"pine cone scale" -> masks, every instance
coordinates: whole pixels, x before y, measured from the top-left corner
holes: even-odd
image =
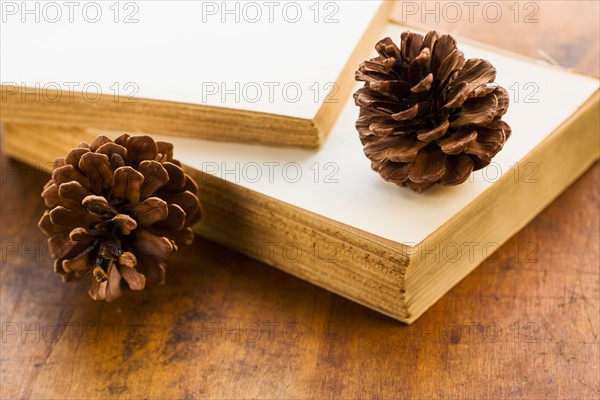
[[[467,125],[474,125],[485,126],[492,122],[496,116],[498,111],[498,101],[495,95],[492,93],[482,98],[475,98],[466,100],[462,106],[462,110],[459,116],[450,123],[450,127],[456,128]]]
[[[76,271],[84,271],[90,268],[91,266],[89,257],[94,248],[93,246],[89,246],[84,250],[74,257],[70,259],[65,259],[61,262],[63,270],[67,272]]]
[[[177,204],[167,204],[167,215],[165,219],[160,220],[153,224],[156,228],[161,229],[171,230],[178,231],[184,228],[186,215],[183,209]]]
[[[170,179],[167,171],[162,164],[154,160],[148,160],[141,162],[138,171],[143,175],[144,179],[141,189],[140,195],[140,199],[144,200],[153,194],[166,184]]]
[[[432,84],[434,79],[432,73],[430,73],[418,83],[409,90],[413,93],[419,93],[424,92],[430,90]]]
[[[96,151],[97,154],[103,154],[110,158],[111,158],[113,154],[116,154],[124,160],[127,156],[127,149],[124,147],[113,142],[107,142],[100,146]]]
[[[145,276],[140,273],[133,267],[123,268],[120,271],[121,275],[126,282],[130,289],[140,291],[138,290],[143,290],[146,284],[146,280]]]
[[[448,156],[446,160],[446,172],[442,179],[443,184],[450,185],[456,185],[462,183],[467,180],[472,171],[474,167],[472,159],[468,156],[464,154],[459,154],[455,156]]]
[[[135,168],[137,168],[142,161],[155,159],[158,153],[158,148],[155,142],[147,136],[139,136],[135,137],[132,137],[127,144],[127,156],[126,160],[127,164]]]
[[[138,229],[136,240],[132,242],[132,247],[141,253],[163,259],[167,259],[173,252],[176,249],[174,245],[168,238],[154,235],[145,229]]]
[[[87,176],[75,169],[73,165],[69,164],[65,164],[55,169],[52,175],[52,181],[60,187],[61,184],[73,181],[75,181],[79,183],[89,191],[92,192],[94,191]]]
[[[84,210],[85,208],[82,203],[84,199],[93,194],[89,190],[85,189],[79,182],[73,181],[62,184],[58,187],[58,202],[68,208],[75,210]]]
[[[441,84],[445,84],[453,71],[461,69],[465,64],[464,54],[455,48],[447,57],[443,62],[438,73],[436,77]]]
[[[186,177],[184,171],[178,166],[169,162],[164,162],[163,166],[167,172],[168,176],[168,181],[162,186],[161,191],[166,192],[178,192],[184,189]]]
[[[444,118],[444,121],[439,125],[432,129],[425,130],[421,130],[417,132],[417,139],[420,141],[429,143],[438,139],[445,135],[450,125],[448,120]]]
[[[96,153],[88,152],[83,154],[79,160],[78,166],[79,170],[83,172],[94,186],[93,192],[100,194],[107,188],[109,188],[113,185],[114,175],[113,171],[109,163],[108,155]]]
[[[446,171],[445,163],[446,161],[446,155],[440,151],[436,150],[430,152],[426,151],[419,152],[416,158],[410,165],[408,172],[408,178],[415,183],[424,183],[441,179],[444,175]]]
[[[165,201],[157,197],[150,197],[141,202],[128,204],[122,207],[122,211],[132,216],[140,227],[147,227],[168,217],[168,209]]]
[[[440,147],[443,152],[449,155],[457,155],[464,152],[467,147],[471,144],[474,143],[477,138],[477,131],[466,128],[455,132],[450,136],[444,139],[440,139],[435,142],[440,146]]]
[[[77,148],[70,151],[65,158],[65,162],[74,166],[78,165],[81,158],[84,154],[89,152],[89,149],[83,148]]]
[[[452,86],[463,82],[468,84],[471,90],[475,90],[477,88],[485,85],[494,81],[496,77],[496,69],[487,60],[479,59],[469,59],[458,73],[452,84]]]

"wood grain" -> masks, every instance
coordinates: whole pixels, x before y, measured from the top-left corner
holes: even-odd
[[[540,215],[409,327],[219,246],[201,240],[170,265],[168,286],[146,293],[128,295],[114,308],[88,300],[83,286],[63,285],[47,263],[43,235],[34,227],[44,207],[38,197],[47,176],[2,156],[0,308],[2,326],[0,398],[160,398],[528,398],[594,399],[600,397],[599,346],[600,168],[598,163]],[[462,35],[485,40],[531,56],[530,49],[542,48],[562,65],[573,66],[582,72],[598,74],[598,41],[587,37],[598,25],[597,3],[537,2],[545,16],[535,30],[521,24],[511,25],[510,33],[493,36],[488,31],[500,29],[484,22],[460,24]],[[56,337],[56,324],[72,326]],[[560,33],[550,26],[566,27]]]

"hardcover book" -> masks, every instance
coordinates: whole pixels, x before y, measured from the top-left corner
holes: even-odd
[[[511,105],[503,119],[511,126],[513,134],[488,167],[474,173],[465,184],[454,187],[435,187],[420,195],[382,180],[370,167],[355,129],[358,110],[349,94],[328,138],[319,150],[265,147],[176,137],[167,139],[175,144],[177,157],[200,183],[199,196],[205,209],[204,218],[194,229],[199,234],[401,321],[410,323],[532,219],[591,165],[599,157],[599,100],[598,80],[480,44],[458,39],[466,58],[485,58],[498,70],[496,82],[509,90]],[[73,127],[67,118],[62,127],[55,124],[42,124],[35,118],[22,118],[17,121],[5,121],[3,147],[9,155],[34,165],[42,167],[78,144],[102,133],[114,138],[123,132]],[[397,40],[406,27],[388,22],[383,35]]]

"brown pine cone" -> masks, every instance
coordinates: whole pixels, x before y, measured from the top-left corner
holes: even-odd
[[[372,168],[386,180],[409,188],[419,194],[437,183],[449,186],[463,183],[473,171],[486,167],[501,149],[511,133],[511,128],[500,118],[506,112],[509,102],[508,91],[493,83],[497,71],[487,60],[470,59],[465,62],[463,53],[457,49],[455,40],[450,36],[431,31],[425,36],[408,32],[402,33],[400,49],[387,37],[375,45],[379,56],[361,64],[355,78],[366,84],[354,94],[355,104],[360,107],[360,115],[356,125],[366,156],[372,161]]]
[[[201,218],[201,206],[196,195],[198,187],[192,178],[183,171],[179,162],[173,159],[173,145],[166,142],[156,142],[148,136],[130,136],[125,134],[113,141],[104,136],[97,137],[90,145],[83,143],[68,153],[66,157],[56,159],[51,180],[46,185],[42,195],[48,209],[38,223],[41,230],[49,236],[48,242],[50,253],[55,260],[55,271],[66,281],[78,281],[89,275],[91,282],[90,295],[93,299],[111,301],[120,296],[122,279],[133,290],[142,290],[147,283],[163,284],[165,279],[166,259],[177,250],[177,245],[189,245],[193,240],[192,225]]]

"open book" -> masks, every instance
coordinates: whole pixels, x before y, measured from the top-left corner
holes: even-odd
[[[466,58],[487,58],[498,70],[496,81],[510,92],[511,104],[504,118],[514,132],[490,166],[473,174],[469,181],[456,187],[436,187],[420,195],[386,182],[371,170],[354,126],[359,111],[349,95],[344,101],[344,107],[327,140],[319,150],[286,149],[183,138],[161,138],[174,143],[176,156],[200,183],[200,198],[205,209],[204,218],[195,228],[199,234],[399,320],[410,323],[536,215],[594,162],[599,156],[599,101],[598,80],[472,42],[458,40]],[[64,128],[24,121],[5,124],[5,151],[11,156],[42,167],[84,140],[89,140],[101,131],[68,127]],[[404,27],[388,22],[383,35],[398,40]],[[122,132],[101,132],[115,137]]]

